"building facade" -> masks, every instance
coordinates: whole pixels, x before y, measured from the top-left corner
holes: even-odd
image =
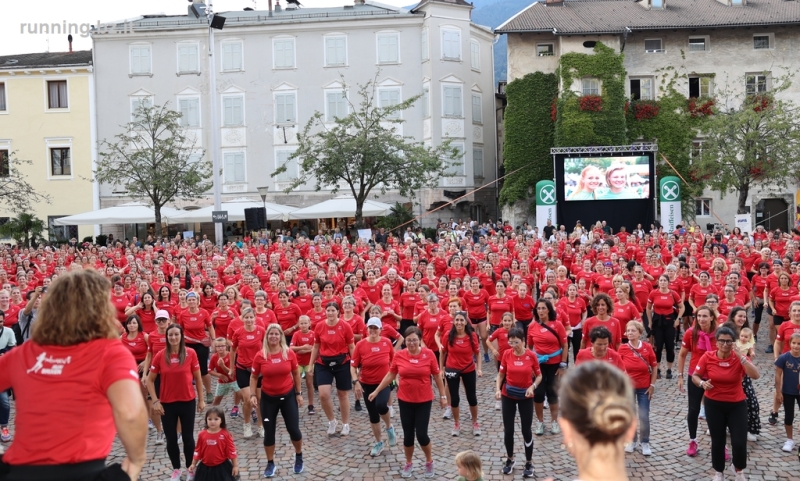
[[[560,56],[570,52],[591,53],[595,42],[600,42],[624,54],[624,65],[627,71],[626,94],[630,99],[658,99],[667,83],[677,73],[676,88],[688,97],[713,97],[720,102],[723,91],[732,94],[755,94],[770,90],[775,80],[797,70],[800,65],[800,27],[800,4],[781,0],[643,0],[639,2],[616,0],[548,0],[533,4],[510,19],[495,31],[508,36],[508,82],[534,71],[553,73],[558,68]],[[766,186],[752,191],[747,204],[753,217],[753,225],[763,221],[768,227],[786,229],[794,223],[798,186],[783,188]],[[732,227],[737,208],[737,193],[724,195],[707,189],[695,204],[696,220],[701,226],[722,222]],[[579,92],[603,87],[597,79],[579,79],[571,87]],[[800,85],[796,80],[791,87],[779,95],[785,99],[800,103]],[[702,132],[698,132],[693,145],[693,154],[702,150]]]
[[[300,173],[296,162],[287,159],[297,147],[297,133],[317,111],[329,120],[348,113],[348,100],[357,105],[356,86],[374,80],[378,105],[391,105],[417,95],[423,95],[411,108],[402,112],[401,134],[435,146],[448,137],[464,154],[461,165],[450,167],[437,188],[420,191],[413,213],[418,214],[452,200],[453,192],[468,192],[496,179],[492,31],[470,22],[471,5],[461,0],[426,0],[412,10],[360,3],[354,5],[316,9],[279,9],[268,11],[218,12],[226,18],[224,29],[215,31],[215,64],[209,67],[208,30],[205,20],[189,15],[178,16],[148,15],[132,21],[99,26],[93,30],[98,102],[98,139],[110,139],[120,132],[139,104],[168,105],[182,113],[185,127],[194,131],[198,148],[208,156],[211,137],[209,68],[217,69],[214,90],[219,108],[223,200],[249,196],[258,201],[257,186],[270,186],[268,201],[303,207],[332,197],[329,191],[317,192],[311,183],[287,193],[283,192]],[[497,192],[489,187],[462,199],[447,216],[485,216],[486,208],[493,205]],[[103,208],[127,200],[123,186],[102,185],[99,197]],[[382,201],[408,201],[390,191]],[[274,169],[289,162],[285,173],[273,178]],[[194,205],[212,204],[210,196]]]
[[[37,193],[50,195],[51,203],[33,203],[31,213],[48,224],[50,241],[64,241],[73,238],[81,239],[95,234],[93,226],[56,226],[52,223],[59,217],[90,211],[97,207],[97,185],[91,181],[93,165],[96,160],[96,139],[93,120],[94,102],[94,77],[91,51],[67,51],[0,56],[0,176],[17,170]],[[0,205],[0,219],[16,216],[4,205]]]

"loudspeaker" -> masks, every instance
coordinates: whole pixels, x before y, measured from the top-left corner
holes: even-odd
[[[211,21],[211,28],[222,30],[226,20],[226,17],[221,16],[216,14],[214,14]]]
[[[257,208],[245,208],[245,215],[246,229],[249,231],[255,231],[267,228],[266,227],[266,211],[262,206]]]

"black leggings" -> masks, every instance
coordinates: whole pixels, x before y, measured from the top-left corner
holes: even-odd
[[[469,406],[478,406],[477,393],[477,374],[476,370],[471,371],[473,372],[457,374],[451,377],[446,375],[446,379],[450,394],[450,403],[452,408],[458,408],[460,403],[459,390],[460,385],[459,380],[463,380],[464,389]]]
[[[374,392],[378,386],[377,384],[367,384],[361,383],[363,394],[364,402],[369,415],[370,423],[373,424],[378,424],[380,421],[380,416],[388,413],[389,411],[388,402],[392,387],[388,386],[378,393],[372,402],[368,399],[372,392]]]
[[[696,439],[698,426],[699,414],[705,391],[702,388],[695,385],[690,376],[687,383],[688,400],[687,421],[690,437],[690,439]],[[747,417],[745,412],[745,423]]]
[[[711,449],[712,465],[715,471],[723,473],[726,464],[725,457],[725,449],[728,429],[730,432],[733,464],[736,469],[741,470],[746,468],[747,456],[747,408],[746,401],[734,402],[722,402],[706,398],[706,419],[709,427],[711,438]]]
[[[754,309],[754,324],[760,324],[761,322],[766,303],[762,299],[760,302],[757,299]]]
[[[202,344],[186,343],[186,347],[194,350],[197,356],[200,367],[201,376],[204,376],[208,374],[209,351],[209,347],[205,346]]]
[[[576,362],[577,355],[580,349],[580,345],[582,340],[582,328],[574,329],[573,328],[572,333],[571,342],[573,354],[573,362]]]
[[[520,418],[520,423],[524,444],[526,461],[532,461],[533,445],[532,424],[534,409],[533,398],[515,399],[503,395],[501,397],[503,422],[504,428],[504,442],[508,458],[514,458],[514,423],[517,409],[519,410]]]
[[[405,448],[414,447],[414,437],[416,432],[416,438],[421,448],[430,445],[430,439],[428,435],[428,427],[430,420],[432,401],[420,403],[414,403],[398,400],[402,428],[404,436],[403,444]]]
[[[260,407],[265,432],[264,439],[264,446],[275,446],[275,435],[278,411],[280,411],[291,440],[296,442],[302,440],[302,435],[299,428],[299,411],[294,387],[290,392],[283,396],[276,397],[270,396],[262,391],[261,396]]]
[[[655,338],[655,353],[657,362],[660,363],[662,358],[662,351],[666,345],[667,362],[672,363],[675,359],[675,336],[676,334],[674,326],[675,316],[674,314],[667,316],[653,313],[652,332]],[[688,381],[691,382],[691,377]]]
[[[181,424],[184,454],[187,468],[191,463],[195,446],[193,432],[196,410],[196,400],[166,403],[162,403],[164,413],[162,420],[163,431],[166,439],[166,447],[173,469],[180,469],[180,451],[178,446],[177,431],[177,426],[179,419]]]
[[[787,394],[783,394],[783,404],[785,415],[784,426],[792,426],[794,421],[794,406],[796,402],[800,406],[800,396],[796,395]]]
[[[546,397],[549,404],[552,405],[558,403],[557,385],[557,378],[556,373],[559,368],[559,364],[541,364],[540,367],[542,375],[542,382],[534,389],[534,403],[543,403]]]

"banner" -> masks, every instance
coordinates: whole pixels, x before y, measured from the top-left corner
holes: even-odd
[[[669,233],[675,230],[678,224],[682,224],[680,189],[680,178],[673,176],[662,177],[659,183],[659,196],[661,208],[660,221],[665,231]]]
[[[735,217],[735,226],[739,228],[742,234],[753,234],[751,214],[736,214]]]
[[[550,220],[553,226],[557,226],[556,209],[556,193],[555,182],[548,180],[541,180],[536,185],[536,224],[538,228],[540,236],[543,235],[543,229],[547,224],[547,220]]]

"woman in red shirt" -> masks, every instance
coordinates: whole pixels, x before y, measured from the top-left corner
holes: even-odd
[[[614,311],[614,305],[609,295],[602,293],[595,295],[591,302],[591,308],[595,315],[585,320],[583,326],[583,331],[588,334],[592,328],[602,325],[606,327],[612,335],[611,346],[613,349],[617,349],[621,343],[622,337],[622,329],[618,320],[611,315]],[[587,343],[585,335],[581,342],[581,349],[585,348]]]
[[[663,350],[666,345],[667,371],[667,379],[672,379],[672,369],[675,358],[675,342],[676,331],[679,327],[684,308],[684,304],[678,294],[669,288],[669,279],[665,274],[658,278],[658,288],[653,290],[648,297],[647,308],[647,316],[650,321],[650,331],[654,337],[656,360],[660,364]],[[660,378],[660,368],[656,373]]]
[[[261,383],[260,413],[264,423],[264,450],[268,461],[263,477],[274,477],[277,471],[274,461],[276,427],[278,411],[282,416],[296,454],[293,470],[294,474],[301,474],[304,468],[302,453],[302,435],[299,428],[299,410],[303,404],[300,370],[295,353],[287,347],[284,330],[279,324],[270,324],[267,328],[262,347],[258,350],[253,360],[249,382],[250,398],[251,403],[257,402],[257,393],[259,378],[269,381]]]
[[[613,316],[620,322],[620,326],[627,325],[628,322],[632,320],[641,320],[641,316],[640,312],[636,307],[633,302],[630,301],[628,295],[628,290],[623,288],[624,282],[615,290],[616,299]],[[623,339],[627,339],[624,332],[623,333]]]
[[[454,421],[453,436],[458,436],[460,432],[459,385],[462,380],[465,391],[473,424],[473,435],[478,437],[481,433],[478,421],[477,377],[482,377],[482,360],[479,356],[480,352],[480,346],[478,338],[467,318],[467,311],[457,311],[454,316],[452,325],[442,343],[442,354],[439,360],[440,371],[443,371],[450,395],[450,404]],[[473,361],[473,357],[477,358],[477,363]]]
[[[613,348],[609,348],[612,336],[609,330],[604,326],[597,326],[588,331],[588,336],[591,346],[580,351],[575,361],[576,366],[585,362],[596,361],[602,361],[609,362],[624,372],[624,366],[618,353]]]
[[[303,314],[300,307],[298,305],[290,303],[290,294],[285,290],[278,292],[278,304],[273,310],[278,323],[283,329],[288,343],[290,343],[293,334],[298,328],[299,317]]]
[[[484,349],[484,353],[488,356],[488,347],[485,340],[488,338],[487,317],[487,303],[490,296],[488,292],[481,285],[480,278],[474,277],[470,281],[469,290],[465,292],[463,298],[468,315],[470,320],[477,331]],[[487,360],[485,355],[484,361]]]
[[[210,282],[207,281],[202,284],[202,290],[199,295],[199,299],[200,307],[201,308],[211,313],[217,306],[217,294],[214,290],[214,285]]]
[[[235,372],[237,384],[240,388],[243,401],[243,414],[242,418],[244,423],[243,431],[245,439],[253,436],[250,412],[257,407],[257,403],[251,403],[251,394],[256,393],[250,391],[250,381],[253,359],[261,347],[265,334],[265,328],[256,324],[254,309],[246,308],[242,310],[241,319],[243,326],[234,330],[228,337],[231,343],[230,364],[230,370]],[[258,416],[258,425],[263,425],[262,416]],[[264,430],[261,426],[258,431]]]
[[[115,309],[116,318],[122,327],[127,317],[126,314],[127,310],[131,305],[130,300],[124,290],[124,284],[118,280],[114,285],[111,295],[111,302]]]
[[[543,415],[545,395],[549,405],[551,416],[551,433],[555,434],[560,432],[557,422],[558,414],[558,395],[555,386],[557,379],[563,374],[567,367],[568,353],[567,336],[562,323],[557,321],[557,313],[553,305],[548,300],[540,299],[536,305],[536,317],[537,321],[529,326],[527,336],[527,346],[537,354],[542,374],[542,381],[535,390],[534,397],[534,406],[538,422],[537,423],[536,435],[543,435],[545,427]]]
[[[382,323],[379,318],[373,317],[367,323],[368,336],[356,343],[351,364],[351,377],[355,379],[354,388],[356,400],[364,397],[375,442],[370,452],[370,456],[374,457],[379,455],[382,451],[384,446],[381,436],[380,421],[385,423],[389,446],[396,446],[396,434],[390,420],[388,404],[391,390],[388,386],[378,393],[375,399],[370,401],[370,396],[375,390],[389,371],[394,355],[394,348],[389,340],[381,336]]]
[[[417,284],[415,280],[408,280],[405,285],[405,292],[402,293],[399,300],[399,305],[401,317],[399,331],[402,334],[406,329],[414,324],[414,308],[416,303],[420,301],[421,297],[417,290]]]
[[[535,302],[529,293],[529,286],[520,282],[517,293],[513,300],[513,313],[516,320],[516,326],[526,332],[529,325],[533,319],[533,313]]]
[[[185,333],[187,340],[185,346],[195,351],[197,355],[206,394],[206,402],[213,402],[213,395],[210,388],[211,384],[211,378],[208,372],[208,364],[211,340],[215,338],[215,333],[209,312],[199,307],[198,295],[192,291],[186,294],[186,300],[188,308],[177,316],[177,323],[181,326]]]
[[[786,319],[789,319],[789,307],[792,302],[794,296],[798,294],[797,289],[791,285],[791,277],[787,272],[782,272],[778,275],[777,282],[777,286],[772,288],[768,294],[769,305],[772,310],[773,316],[773,323],[770,327],[770,344],[774,344],[778,328]]]
[[[398,323],[401,319],[399,302],[393,299],[391,286],[388,284],[384,284],[381,288],[381,298],[374,303],[374,305],[379,306],[382,311],[382,315],[381,319],[382,323],[397,329]]]
[[[754,310],[754,321],[753,332],[754,336],[757,336],[764,309],[765,301],[765,292],[769,283],[769,264],[765,262],[761,262],[758,267],[758,273],[753,276],[751,280],[752,288],[751,297]]]
[[[167,343],[166,348],[154,356],[148,377],[148,390],[153,401],[153,409],[162,416],[162,423],[166,440],[167,452],[173,468],[171,481],[179,481],[182,474],[180,460],[180,452],[177,440],[177,426],[180,421],[186,467],[191,464],[195,445],[193,433],[195,412],[203,412],[205,405],[203,398],[201,371],[196,352],[186,347],[184,330],[180,325],[174,324],[167,328]],[[160,377],[160,388],[157,394],[155,387],[156,376]]]
[[[440,396],[440,405],[443,409],[448,403],[440,373],[439,364],[433,352],[421,345],[422,334],[419,328],[412,326],[404,333],[407,348],[396,353],[389,371],[375,390],[368,397],[370,401],[374,401],[378,394],[396,379],[398,375],[403,379],[399,385],[397,394],[404,437],[403,443],[406,463],[401,472],[402,477],[411,477],[413,472],[413,457],[415,436],[426,458],[425,477],[435,477],[432,454],[432,445],[428,433],[433,397],[432,380],[435,382]]]
[[[650,402],[655,392],[657,361],[653,350],[649,343],[643,342],[642,338],[646,332],[642,323],[637,321],[629,321],[626,325],[626,335],[629,342],[620,346],[619,352],[625,371],[631,379],[638,408],[639,416],[639,427],[633,441],[626,446],[626,452],[631,453],[635,450],[638,439],[643,455],[650,456],[652,452],[650,445]]]
[[[136,304],[127,308],[124,315],[129,316],[135,314],[139,317],[142,323],[143,332],[151,332],[156,329],[155,320],[156,305],[153,294],[148,291],[141,295],[140,301]]]
[[[587,307],[585,302],[578,294],[578,287],[574,284],[567,287],[566,296],[558,300],[557,306],[566,313],[571,327],[571,341],[573,354],[573,358],[576,357],[581,345],[582,335],[582,326],[587,317]]]
[[[215,332],[218,336],[228,338],[232,333],[228,332],[228,329],[232,322],[237,319],[236,312],[230,308],[228,295],[224,293],[218,295],[218,307],[211,314],[212,322],[214,326]]]
[[[726,462],[725,456],[727,432],[731,434],[732,459],[737,481],[744,481],[746,478],[743,472],[747,461],[747,409],[746,398],[742,385],[742,379],[746,375],[753,379],[760,378],[760,372],[747,357],[740,355],[735,349],[736,333],[731,329],[724,326],[715,331],[716,349],[706,352],[701,358],[692,374],[692,383],[705,392],[706,417],[711,437],[712,466],[716,472],[715,480],[722,480]]]
[[[317,293],[312,295],[312,308],[305,313],[310,319],[312,330],[318,323],[323,322],[326,318],[325,310],[322,306],[322,299],[321,294]]]

